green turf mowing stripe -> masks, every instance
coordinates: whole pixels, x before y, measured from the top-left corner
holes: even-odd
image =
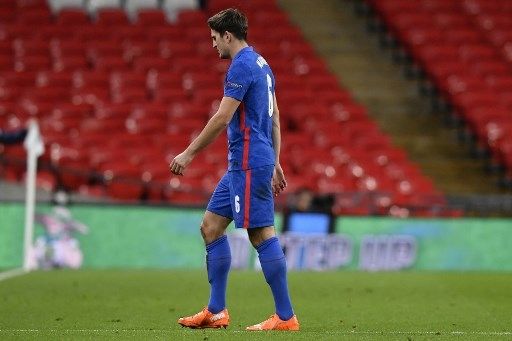
[[[244,330],[246,326],[262,321],[273,312],[273,303],[262,273],[249,271],[234,271],[230,274],[227,300],[232,322],[227,330],[191,330],[179,327],[176,322],[179,316],[192,314],[200,310],[208,300],[207,277],[205,271],[119,270],[93,270],[65,271],[35,272],[0,282],[0,339],[144,339],[253,340],[283,339],[296,340],[326,339],[369,340],[412,340],[451,339],[478,340],[512,339],[512,311],[512,275],[501,273],[433,273],[405,272],[383,273],[343,272],[290,272],[290,287],[295,310],[301,323],[301,331],[297,333],[261,332],[251,333]]]

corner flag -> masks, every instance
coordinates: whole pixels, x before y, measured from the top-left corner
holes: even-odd
[[[44,145],[40,133],[38,124],[36,120],[29,122],[29,130],[24,142],[24,147],[27,151],[27,163],[26,186],[25,224],[24,243],[24,258],[23,267],[24,271],[28,271],[31,269],[30,258],[30,251],[32,247],[34,224],[34,220],[36,188],[37,158],[44,153]]]
[[[40,134],[39,127],[36,121],[32,121],[29,125],[29,130],[27,135],[24,141],[24,147],[29,153],[32,149],[36,157],[41,156],[45,151],[43,142]]]

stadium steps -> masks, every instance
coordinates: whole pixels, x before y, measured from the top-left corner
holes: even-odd
[[[279,0],[281,7],[289,13],[291,20],[302,28],[305,36],[326,61],[332,71],[354,95],[356,99],[367,107],[371,115],[385,132],[391,136],[394,143],[407,151],[411,160],[417,163],[442,191],[453,194],[476,193],[496,193],[501,191],[496,186],[497,179],[484,172],[484,162],[469,157],[468,148],[458,143],[455,129],[449,129],[444,125],[440,114],[430,114],[430,104],[418,94],[416,82],[404,79],[400,66],[393,64],[387,52],[380,49],[376,37],[365,31],[365,22],[355,14],[353,1],[327,0],[315,3],[314,12],[311,8],[311,2],[306,0]]]

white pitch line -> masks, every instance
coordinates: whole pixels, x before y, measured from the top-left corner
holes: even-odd
[[[0,281],[7,280],[7,279],[22,275],[27,273],[28,272],[21,268],[19,269],[15,269],[7,271],[0,273]]]
[[[496,331],[453,331],[449,332],[441,331],[382,331],[384,332],[376,331],[323,331],[322,334],[339,335],[349,335],[353,334],[370,335],[406,335],[410,334],[415,335],[432,335],[436,334],[445,335],[470,335],[493,336],[505,336],[512,335],[512,331],[504,331],[500,332]],[[59,333],[95,333],[108,332],[106,333],[115,332],[176,332],[175,330],[169,329],[61,329],[0,329],[0,333],[38,333],[42,332]],[[319,333],[316,331],[301,331],[298,333]],[[246,333],[246,331],[239,330],[231,331],[231,332],[238,333]]]

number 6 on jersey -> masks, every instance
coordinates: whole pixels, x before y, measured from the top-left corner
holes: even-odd
[[[273,109],[274,104],[273,101],[272,84],[272,80],[269,74],[267,74],[268,93],[268,101],[269,99],[268,112],[269,116],[272,117],[273,113]]]

